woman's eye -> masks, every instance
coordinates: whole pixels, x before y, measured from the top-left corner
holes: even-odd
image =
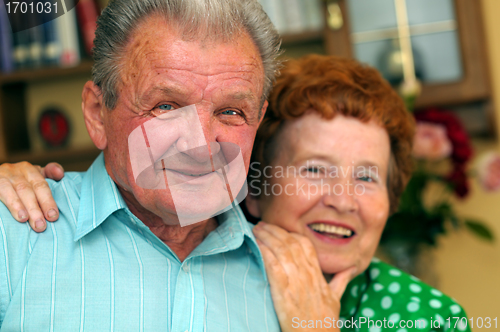
[[[305,176],[308,177],[315,178],[322,177],[326,176],[327,172],[325,167],[317,166],[311,166],[306,169]]]
[[[358,179],[365,182],[375,182],[375,181],[372,177],[368,176],[361,176],[363,177],[359,177]]]
[[[319,173],[321,170],[317,167],[310,167],[306,170],[309,172],[314,173]]]

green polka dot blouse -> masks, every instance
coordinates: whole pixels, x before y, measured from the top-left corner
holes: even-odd
[[[341,301],[340,321],[335,324],[343,331],[367,331],[371,332],[386,331],[470,331],[466,315],[463,309],[454,300],[435,289],[425,284],[418,279],[374,258],[368,269],[349,283]]]

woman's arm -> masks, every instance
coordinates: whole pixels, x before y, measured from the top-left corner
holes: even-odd
[[[0,165],[0,201],[4,203],[16,220],[20,222],[26,222],[28,219],[32,229],[38,232],[44,231],[46,227],[46,221],[54,221],[58,219],[59,215],[58,209],[52,195],[51,191],[45,178],[50,178],[57,181],[64,177],[64,171],[61,165],[54,163],[47,164],[44,168],[24,162],[13,164],[7,163]]]
[[[355,269],[351,268],[336,274],[328,283],[322,273],[315,249],[310,240],[301,235],[288,232],[277,226],[261,222],[254,227],[254,233],[261,250],[270,285],[274,306],[283,332],[309,331],[308,327],[297,326],[297,321],[323,320],[327,317],[333,317],[338,321],[340,313],[340,301],[347,285],[355,275]],[[335,327],[316,330],[319,331],[341,331]]]

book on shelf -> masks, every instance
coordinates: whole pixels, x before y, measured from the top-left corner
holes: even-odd
[[[14,63],[12,55],[13,49],[12,32],[6,11],[5,6],[0,4],[0,72],[8,73],[14,70]]]
[[[27,47],[28,53],[27,66],[31,68],[37,68],[42,66],[43,60],[43,28],[41,27],[42,21],[41,15],[37,15],[29,14],[25,19],[29,27],[26,31],[28,36],[28,43]],[[35,0],[31,0],[28,2],[32,5],[36,6]]]
[[[64,0],[68,8],[72,8],[63,15],[59,15],[55,12],[44,12],[37,15],[23,15],[19,9],[14,15],[7,14],[5,6],[0,2],[0,73],[8,73],[16,70],[33,69],[45,66],[51,66],[70,67],[78,65],[81,61],[82,56],[91,56],[96,26],[97,18],[100,12],[100,7],[97,0],[70,0]],[[37,0],[27,0],[27,4],[32,4],[36,6]],[[12,30],[17,31],[13,34]]]
[[[78,36],[78,28],[76,16],[76,11],[74,7],[72,10],[70,10],[63,15],[55,19],[57,31],[61,46],[61,54],[59,64],[62,67],[68,67],[75,66],[80,63],[81,58],[80,53],[80,48]]]
[[[93,41],[95,37],[95,33],[97,26],[97,19],[99,15],[98,4],[93,0],[80,0],[77,5],[76,8],[79,26],[83,41],[86,53],[89,55],[92,55]]]
[[[11,16],[12,21],[12,25],[18,27],[20,31],[13,33],[13,53],[12,53],[15,69],[23,69],[28,67],[29,61],[29,41],[30,39],[28,31],[24,28],[27,22],[19,10],[17,13]]]
[[[53,12],[45,13],[43,21],[46,22],[42,26],[44,38],[43,51],[43,60],[45,66],[54,66],[59,64],[59,60],[61,56],[62,51],[61,42],[59,38],[57,28],[57,24],[54,19],[57,14]]]

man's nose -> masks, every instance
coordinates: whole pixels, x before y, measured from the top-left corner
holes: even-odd
[[[176,143],[176,147],[178,151],[187,155],[199,163],[202,163],[210,161],[210,157],[218,154],[220,150],[220,146],[216,141],[217,136],[214,132],[213,127],[211,124],[210,117],[208,117],[202,112],[198,112],[199,122],[201,124],[201,128],[198,126],[194,126],[190,127],[188,122],[188,127],[186,131],[182,133]]]
[[[353,213],[357,212],[359,208],[358,201],[355,184],[353,179],[349,177],[343,178],[333,182],[330,192],[324,194],[323,199],[324,204],[335,209],[340,213]]]

